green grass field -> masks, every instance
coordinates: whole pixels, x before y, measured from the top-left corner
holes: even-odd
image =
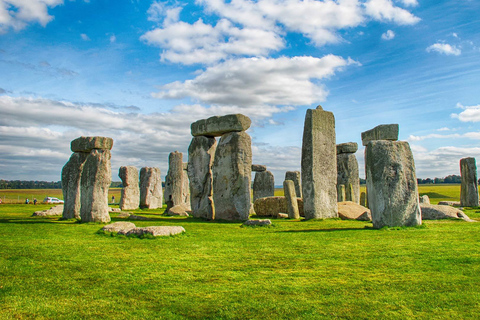
[[[274,227],[241,227],[240,223],[208,222],[192,218],[161,216],[162,210],[136,210],[136,214],[151,218],[151,221],[133,221],[137,226],[160,225],[181,225],[188,231],[180,236],[152,239],[143,239],[97,234],[102,224],[81,224],[70,221],[62,221],[57,217],[31,217],[33,210],[46,209],[49,205],[1,204],[0,209],[0,319],[238,319],[478,319],[480,306],[480,224],[453,220],[427,221],[419,228],[373,230],[369,222],[330,220],[319,221],[273,220]],[[432,186],[424,191],[454,198],[456,191]],[[480,221],[480,208],[464,210],[472,218]],[[120,221],[116,214],[112,214],[112,221]]]

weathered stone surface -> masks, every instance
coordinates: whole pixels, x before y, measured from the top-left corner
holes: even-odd
[[[341,184],[337,185],[337,200],[338,202],[342,202],[345,201],[346,196],[345,195],[345,185]]]
[[[279,213],[283,213],[288,212],[288,206],[286,197],[278,196],[272,197],[258,198],[254,203],[255,212],[257,216],[267,216],[276,217]],[[297,198],[297,204],[299,211],[300,216],[304,216],[303,205],[303,201],[301,198]]]
[[[62,213],[64,210],[64,205],[57,205],[46,210],[40,211],[36,211],[31,215],[34,216],[51,216],[62,215]]]
[[[79,152],[90,153],[90,151],[94,149],[111,150],[113,146],[113,138],[95,136],[93,137],[85,137],[83,136],[76,139],[71,142],[71,148],[72,152]]]
[[[428,196],[429,195],[422,195],[424,196],[420,196],[419,199],[419,203],[422,204],[430,204],[430,200]]]
[[[459,201],[442,201],[438,202],[438,205],[443,205],[447,206],[460,207],[461,205]]]
[[[263,226],[270,225],[272,224],[271,220],[267,219],[262,219],[264,220],[248,220],[243,223],[243,225],[250,226]]]
[[[184,228],[180,226],[147,226],[149,227],[137,228],[133,229],[127,232],[126,234],[127,236],[132,235],[151,235],[155,237],[160,236],[170,236],[183,233],[184,232],[186,232]],[[120,231],[119,234],[121,233]]]
[[[108,211],[111,212],[121,212],[121,209],[119,208],[108,207]]]
[[[379,140],[369,142],[366,151],[366,169],[368,197],[368,204],[371,211],[374,228],[381,228],[385,226],[393,227],[398,226],[412,226],[421,225],[421,213],[418,201],[418,191],[413,156],[408,142],[400,141],[394,141]]]
[[[267,167],[264,165],[252,164],[252,171],[255,172],[263,172],[267,170]]]
[[[370,141],[380,140],[384,140],[397,141],[399,133],[399,124],[386,124],[384,125],[380,125],[370,130],[361,133],[362,141],[363,146],[367,146]]]
[[[216,147],[217,145],[215,138],[211,137],[197,136],[199,137],[193,137],[188,150],[188,175],[190,183],[190,193],[192,216],[211,220],[215,218],[215,209],[213,199],[213,180],[212,169]]]
[[[108,213],[108,192],[111,182],[111,155],[110,150],[102,149],[93,149],[87,157],[85,161],[81,178],[81,203],[80,214],[82,222],[101,222],[105,223],[110,221],[110,217]]]
[[[182,192],[182,196],[184,200],[184,204],[190,209],[191,200],[190,199],[190,190],[188,174],[188,170],[183,170],[183,180],[182,178],[183,183]]]
[[[288,217],[292,219],[299,219],[300,217],[295,189],[295,185],[293,181],[291,180],[285,180],[283,185],[285,197],[287,201],[287,209]]]
[[[245,131],[249,128],[251,124],[251,120],[247,116],[240,114],[229,114],[231,115],[220,116],[216,116],[205,119],[199,120],[191,124],[191,132],[192,136],[221,136],[227,133],[234,132],[240,132]]]
[[[253,184],[253,201],[259,198],[266,197],[274,196],[275,187],[274,182],[274,175],[269,171],[264,171],[262,172],[256,172]]]
[[[247,220],[250,212],[251,171],[252,160],[251,139],[247,133],[243,132],[231,132],[222,136],[216,150],[214,162],[212,169],[213,177],[213,197],[215,205],[215,219],[232,220]]]
[[[132,215],[129,215],[128,219],[131,220],[148,221],[153,219],[147,217],[135,215],[131,214]]]
[[[339,217],[343,220],[354,220],[367,221],[371,221],[371,214],[370,210],[360,205],[350,201],[343,202],[338,202],[338,213]]]
[[[337,155],[337,185],[345,185],[345,201],[352,201],[358,204],[360,203],[360,188],[359,169],[358,162],[354,153],[343,153]],[[351,184],[351,190],[349,189]]]
[[[367,197],[365,192],[361,192],[360,199],[360,205],[364,207],[368,208],[367,199]]]
[[[143,208],[154,209],[162,207],[163,203],[163,196],[161,176],[161,172],[159,168],[153,167],[143,167],[140,171],[140,207]]]
[[[127,212],[122,212],[116,217],[119,218],[129,218],[131,215],[131,213]]]
[[[73,153],[68,161],[62,169],[62,188],[64,200],[64,208],[62,217],[65,219],[71,219],[73,218],[80,219],[81,195],[81,177],[85,161],[87,157],[88,153]]]
[[[126,233],[135,228],[136,228],[135,224],[130,222],[114,222],[116,223],[109,224],[105,226],[100,230],[108,232],[113,232],[117,233],[121,231],[124,233]]]
[[[276,217],[276,218],[280,218],[284,219],[289,218],[289,215],[285,213],[278,213]]]
[[[475,207],[480,205],[479,204],[478,183],[476,162],[475,158],[470,157],[468,158],[464,158],[460,160],[461,182],[461,189],[460,200],[461,206]]]
[[[165,179],[165,189],[164,193],[165,203],[167,204],[166,213],[171,207],[182,204],[190,203],[189,191],[187,187],[189,182],[185,183],[184,179],[187,177],[183,169],[183,154],[176,151],[169,154],[169,167],[167,175]]]
[[[183,165],[183,170],[188,171],[188,162],[184,162]]]
[[[167,215],[172,216],[189,216],[189,213],[191,213],[190,208],[187,204],[183,203],[185,204],[180,204],[173,207],[169,209],[166,213]]]
[[[434,205],[422,203],[420,206],[423,220],[433,220],[453,218],[457,219],[461,219],[470,222],[475,222],[475,220],[470,219],[464,212],[456,208],[450,206],[440,205]]]
[[[119,168],[119,173],[118,175],[122,181],[123,187],[121,193],[121,197],[119,206],[121,210],[133,210],[139,207],[140,200],[139,177],[139,173],[137,168],[133,166],[123,166]]]
[[[337,144],[336,146],[337,154],[350,153],[355,153],[358,149],[358,144],[355,142],[346,142],[348,143]]]
[[[305,218],[310,219],[333,218],[338,216],[337,209],[337,192],[336,187],[337,183],[336,166],[335,121],[333,113],[317,109],[308,109],[306,113],[302,146],[301,172],[302,176],[302,189],[304,204]]]
[[[302,190],[301,179],[301,175],[300,171],[287,171],[285,175],[285,180],[292,180],[294,183],[295,187],[296,197],[302,198]]]

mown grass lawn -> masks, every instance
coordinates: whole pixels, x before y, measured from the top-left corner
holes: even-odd
[[[478,319],[480,307],[480,224],[449,220],[424,222],[424,227],[393,230],[374,230],[368,222],[334,220],[314,221],[274,220],[275,227],[241,227],[240,223],[207,222],[192,218],[173,218],[161,216],[162,210],[139,210],[135,213],[148,217],[151,221],[133,221],[137,226],[158,225],[182,225],[188,232],[178,236],[154,239],[127,238],[96,234],[102,225],[62,221],[57,217],[31,217],[33,205],[0,205],[0,319],[178,319],[185,318],[208,319],[336,319],[404,319],[408,318],[431,319]],[[480,220],[480,210],[476,208],[465,212],[472,218]],[[37,209],[48,208],[48,205],[37,205]],[[113,221],[120,220],[113,214]]]

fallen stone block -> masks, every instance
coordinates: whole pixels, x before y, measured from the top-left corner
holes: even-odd
[[[442,205],[434,205],[424,203],[420,205],[422,215],[422,219],[427,220],[433,220],[453,218],[456,219],[461,219],[470,222],[475,222],[475,220],[470,219],[464,212],[456,208],[450,206]]]
[[[101,229],[102,231],[119,233],[120,232],[126,233],[135,228],[136,228],[135,224],[130,222],[114,222],[116,223],[109,224],[105,226]]]
[[[248,220],[243,223],[243,225],[250,226],[263,226],[270,225],[272,224],[271,220],[267,219],[262,219],[264,220]]]
[[[338,213],[339,217],[343,220],[351,220],[368,221],[372,221],[370,210],[362,206],[351,201],[338,202]]]

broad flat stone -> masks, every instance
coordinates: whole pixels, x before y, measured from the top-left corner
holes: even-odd
[[[126,233],[127,236],[132,235],[151,235],[155,237],[160,236],[170,236],[183,233],[184,232],[186,232],[184,228],[180,226],[148,226],[150,227],[136,228],[131,230]]]
[[[287,171],[285,175],[285,180],[291,180],[294,182],[295,188],[296,197],[302,198],[302,192],[301,175],[300,171]]]
[[[189,216],[189,213],[191,213],[190,208],[190,207],[185,204],[179,204],[181,205],[177,205],[169,209],[166,213],[167,215],[172,216]]]
[[[191,124],[191,132],[192,136],[212,136],[216,137],[221,136],[227,133],[234,132],[240,132],[245,131],[249,128],[251,124],[251,120],[247,116],[240,114],[229,114],[231,115],[220,116],[216,116],[205,119],[199,120]]]
[[[408,142],[400,141],[394,141],[379,140],[375,141],[370,141],[366,149],[366,168],[368,205],[371,211],[373,224],[374,228],[405,226],[413,226],[422,225],[421,214],[418,199],[418,190],[413,156]]]
[[[337,144],[336,146],[337,154],[350,153],[355,153],[358,149],[358,144],[355,142],[349,142],[347,143]]]
[[[101,230],[108,232],[113,232],[117,233],[121,231],[125,233],[126,233],[135,228],[136,228],[135,224],[130,222],[114,222],[116,223],[109,224],[103,227]]]
[[[255,172],[263,172],[267,170],[267,167],[264,165],[252,164],[252,171]]]
[[[71,142],[71,148],[72,152],[81,152],[88,153],[94,149],[111,150],[113,146],[113,138],[95,136],[93,137],[85,137],[83,136],[76,139]]]
[[[422,203],[420,204],[422,215],[422,220],[433,220],[453,218],[456,219],[461,219],[470,222],[475,222],[475,220],[470,219],[464,212],[456,208],[450,206],[440,205],[434,205]]]
[[[62,213],[64,210],[64,205],[59,205],[52,207],[49,209],[41,211],[35,211],[33,215],[31,216],[53,216],[62,215]]]
[[[295,190],[295,185],[293,181],[291,180],[285,180],[283,185],[284,189],[284,192],[287,204],[287,209],[288,217],[292,219],[299,219],[300,215],[298,207],[298,203]]]
[[[357,159],[354,153],[344,153],[340,154],[337,154],[337,185],[345,185],[345,201],[352,201],[358,204],[360,203],[360,189],[359,168]]]
[[[343,220],[352,220],[367,221],[371,221],[371,214],[370,210],[360,205],[350,201],[343,202],[338,202],[338,211],[339,217]]]
[[[460,207],[461,205],[459,201],[442,201],[438,202],[438,205],[443,205],[447,206]]]
[[[263,226],[270,225],[272,224],[271,220],[267,219],[262,219],[264,220],[248,220],[243,223],[243,225],[250,226]]]
[[[137,168],[133,166],[123,166],[119,168],[119,173],[118,175],[122,181],[123,188],[122,188],[120,201],[119,206],[121,210],[134,210],[138,208],[140,203],[139,173]]]
[[[143,167],[140,171],[140,207],[143,208],[154,209],[162,207],[163,203],[163,196],[161,176],[161,172],[159,168],[153,167]]]
[[[81,177],[83,169],[88,153],[79,153],[77,152],[72,154],[69,160],[62,169],[62,189],[64,201],[64,207],[62,217],[64,219],[80,219],[81,196]]]
[[[333,113],[317,109],[308,109],[306,114],[305,121],[302,145],[302,157],[301,162],[302,186],[304,205],[305,219],[314,219],[333,218],[338,217],[337,208],[337,174],[335,132],[335,121]]]
[[[460,200],[461,206],[475,207],[479,206],[478,182],[477,175],[477,171],[476,162],[475,158],[470,157],[468,158],[464,158],[460,160],[461,182],[461,189]]]
[[[399,133],[399,124],[383,124],[385,125],[380,125],[370,130],[361,133],[362,141],[363,146],[367,146],[370,141],[380,140],[384,140],[397,141]]]
[[[259,198],[266,197],[274,196],[275,187],[274,182],[274,175],[269,171],[264,171],[262,172],[256,172],[253,184],[253,201]]]

